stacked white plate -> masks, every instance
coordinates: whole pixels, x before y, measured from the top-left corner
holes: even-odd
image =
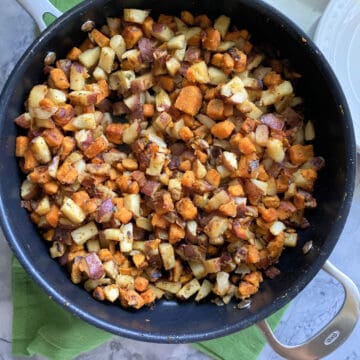
[[[314,36],[315,42],[324,54],[335,72],[340,82],[350,108],[355,131],[357,150],[360,154],[360,0],[332,0],[326,8],[320,20]]]

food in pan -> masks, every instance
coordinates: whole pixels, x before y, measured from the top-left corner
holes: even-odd
[[[293,70],[287,61],[270,57],[252,44],[249,32],[232,25],[229,17],[222,15],[213,21],[205,15],[195,16],[186,10],[178,17],[162,14],[155,20],[147,10],[125,9],[122,17],[108,17],[105,25],[98,28],[90,20],[81,27],[88,35],[81,44],[70,49],[64,58],[47,57],[44,69],[46,81],[33,87],[26,102],[26,112],[14,119],[21,133],[16,139],[16,152],[22,172],[26,175],[21,187],[22,206],[29,211],[31,219],[49,244],[50,255],[68,269],[73,283],[80,284],[98,300],[120,303],[124,307],[139,309],[163,297],[185,300],[193,297],[197,302],[210,299],[220,306],[234,299],[244,300],[257,292],[264,277],[273,278],[280,274],[276,265],[284,248],[297,246],[298,230],[310,226],[304,215],[305,208],[316,208],[316,201],[312,194],[318,171],[324,164],[324,159],[315,156],[311,141],[315,139],[314,124],[303,116],[303,100],[294,93],[294,86],[300,75]]]

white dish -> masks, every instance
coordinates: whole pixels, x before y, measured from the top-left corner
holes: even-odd
[[[331,0],[322,17],[316,30],[314,40],[329,62],[336,74],[340,82],[348,103],[352,116],[356,140],[357,151],[360,152],[360,1],[354,0]]]

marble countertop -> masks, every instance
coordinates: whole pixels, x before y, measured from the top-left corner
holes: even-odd
[[[338,310],[343,302],[343,292],[341,286],[332,278],[321,271],[306,288],[306,289],[293,300],[276,331],[277,336],[286,344],[294,345],[300,343],[314,334],[325,325]],[[21,55],[30,44],[37,37],[37,29],[35,24],[28,14],[13,0],[0,0],[0,89],[3,87],[10,72]],[[117,337],[94,350],[78,357],[79,360],[96,359],[158,360],[162,359],[173,360],[205,360],[209,358],[186,345],[151,344]],[[358,167],[355,193],[352,207],[343,232],[330,258],[332,262],[353,279],[360,288],[360,266],[356,254],[360,254],[360,172]],[[12,312],[10,281],[10,261],[11,253],[0,231],[0,271],[3,275],[0,279],[0,360],[22,359],[11,355],[11,334]],[[308,33],[312,35],[321,14],[329,0],[294,0],[290,2],[286,0],[267,0],[282,11],[300,25]],[[360,322],[350,337],[336,352],[326,358],[328,360],[360,360],[360,349],[358,341],[360,337]],[[267,345],[260,355],[259,360],[278,360],[282,359]],[[38,360],[42,357],[32,357]]]

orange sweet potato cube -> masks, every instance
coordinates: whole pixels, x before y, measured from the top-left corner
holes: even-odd
[[[198,87],[193,85],[189,85],[182,88],[176,100],[175,105],[176,108],[188,114],[193,116],[197,114],[202,104],[202,95],[201,91]]]

